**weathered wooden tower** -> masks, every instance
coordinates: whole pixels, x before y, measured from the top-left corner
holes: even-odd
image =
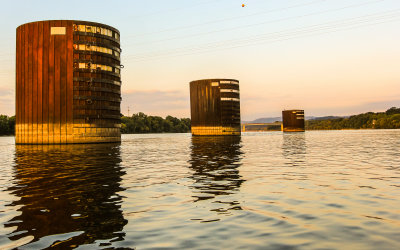
[[[120,130],[120,105],[121,97],[120,90],[121,86],[120,69],[120,35],[117,29],[103,24],[83,21],[63,20],[56,20],[52,21],[42,21],[23,24],[17,28],[16,61],[16,144],[55,144],[117,142],[121,141]]]
[[[305,127],[304,110],[286,110],[282,111],[282,131],[285,132],[303,132],[305,131]]]
[[[190,82],[191,118],[191,130],[193,135],[241,135],[240,114],[240,106],[239,81],[231,79],[208,79]]]

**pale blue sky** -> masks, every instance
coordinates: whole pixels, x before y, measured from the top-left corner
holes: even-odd
[[[122,63],[125,67],[122,73],[122,112],[126,115],[128,105],[132,113],[141,111],[149,114],[164,116],[168,114],[180,117],[190,117],[188,82],[194,80],[208,78],[234,78],[240,80],[242,119],[249,120],[260,117],[279,116],[284,108],[304,108],[307,115],[346,115],[370,111],[383,111],[392,106],[400,106],[400,0],[251,0],[247,1],[229,0],[198,0],[96,1],[3,1],[1,10],[0,69],[0,114],[14,115],[15,61],[15,28],[26,22],[54,19],[86,20],[108,24],[121,31]],[[243,2],[247,7],[241,8]]]

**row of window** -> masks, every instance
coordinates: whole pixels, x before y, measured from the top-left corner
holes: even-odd
[[[231,89],[220,89],[220,92],[223,93],[239,93],[239,90]]]
[[[223,97],[222,96],[221,101],[234,101],[238,102],[241,100],[238,98],[231,98]]]
[[[94,33],[104,35],[111,37],[113,37],[118,40],[119,40],[119,34],[116,32],[114,32],[114,37],[112,30],[96,26],[86,25],[78,25],[74,24],[73,29],[74,27],[74,31],[85,32],[90,33]]]
[[[220,83],[221,84],[230,84],[239,85],[239,83],[234,81],[221,81],[219,82],[211,82],[211,86],[214,87],[218,87]]]
[[[120,77],[115,75],[109,74],[104,74],[103,72],[95,71],[91,70],[93,71],[87,72],[89,71],[74,71],[73,77],[74,76],[74,81],[78,81],[76,79],[83,79],[87,81],[88,80],[92,79],[96,79],[96,81],[102,81],[111,82],[115,84],[120,85]],[[74,64],[74,68],[77,69],[79,68],[78,62],[75,62]]]
[[[101,70],[105,71],[114,72],[118,74],[120,73],[120,69],[116,67],[112,67],[107,65],[97,64],[92,63],[88,62],[89,63],[76,63],[75,67],[81,69]]]
[[[230,84],[239,85],[239,82],[233,81],[220,81],[220,84]]]
[[[114,50],[107,48],[99,46],[92,45],[86,44],[74,44],[74,48],[75,50],[88,51],[99,52],[108,54],[113,55],[119,57],[120,57],[120,53]]]

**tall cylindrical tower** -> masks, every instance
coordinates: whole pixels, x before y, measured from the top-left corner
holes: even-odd
[[[83,21],[63,20],[56,20],[52,21],[42,21],[23,24],[17,28],[16,61],[16,144],[56,144],[81,143],[120,142],[120,88],[121,84],[120,71],[120,35],[117,29],[103,24]]]
[[[283,111],[282,112],[282,131],[285,132],[304,132],[305,130],[304,110],[285,110]]]
[[[190,81],[191,115],[191,129],[193,135],[241,135],[240,118],[240,106],[239,81],[231,79],[208,79],[204,80]]]

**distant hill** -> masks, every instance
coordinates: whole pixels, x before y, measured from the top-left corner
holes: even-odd
[[[267,123],[282,122],[282,117],[268,117],[266,118],[259,118],[252,121],[242,121],[242,124],[257,123]],[[320,117],[310,116],[306,116],[306,120],[327,120],[343,118],[348,118],[345,116],[326,116]]]
[[[282,118],[280,117],[271,117],[269,118],[259,118],[255,120],[251,121],[242,121],[242,124],[255,123],[272,123],[276,121],[281,122],[282,120]]]

